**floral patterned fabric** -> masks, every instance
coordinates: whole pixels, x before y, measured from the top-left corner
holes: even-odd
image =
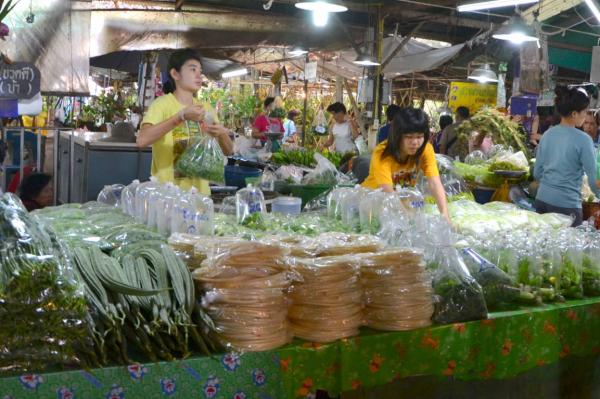
[[[569,355],[600,355],[600,298],[596,298],[509,312],[493,313],[488,320],[434,327],[404,332],[384,333],[365,329],[359,337],[322,345],[299,341],[275,351],[240,355],[233,353],[166,363],[141,364],[84,371],[25,375],[0,379],[0,399],[56,398],[61,399],[114,399],[164,397],[173,398],[230,398],[234,399],[257,398],[313,398],[317,389],[327,390],[331,394],[386,384],[400,378],[417,375],[450,376],[462,380],[485,379],[507,379],[541,365],[553,363]]]

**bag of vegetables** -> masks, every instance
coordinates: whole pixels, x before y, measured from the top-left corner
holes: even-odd
[[[175,162],[175,171],[179,176],[191,178],[199,178],[217,183],[225,183],[225,177],[224,166],[227,161],[216,139],[203,133],[198,136],[193,136],[189,138],[188,145]]]
[[[440,238],[440,245],[436,254],[436,259],[435,263],[437,268],[434,272],[433,284],[435,308],[434,314],[432,318],[435,323],[445,324],[475,320],[486,319],[488,312],[482,287],[471,274],[458,250],[454,246],[456,240],[453,234],[449,233]]]

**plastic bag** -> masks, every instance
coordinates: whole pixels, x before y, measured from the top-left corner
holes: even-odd
[[[266,213],[266,206],[264,196],[261,190],[249,184],[246,188],[239,190],[236,194],[236,215],[237,223],[246,226],[253,228],[263,229],[261,225],[264,223],[263,217]]]
[[[87,348],[91,345],[86,321],[88,316],[83,288],[76,279],[65,247],[61,246],[51,232],[25,211],[23,206],[15,196],[5,194],[0,199],[0,259],[0,374],[29,373],[43,371],[48,367],[64,366],[76,364],[90,365]]]
[[[370,191],[362,188],[361,186],[356,186],[352,191],[347,193],[341,200],[341,216],[342,222],[352,230],[359,233],[361,229],[360,210],[360,204],[364,197],[367,196]]]
[[[389,197],[393,197],[393,193],[387,193],[380,191],[371,191],[361,199],[359,206],[360,223],[361,231],[370,234],[376,234],[380,231],[381,227],[380,214],[383,208],[384,200]]]
[[[156,206],[157,210],[156,215],[156,228],[159,233],[167,236],[171,234],[173,211],[177,202],[183,193],[179,189],[178,187],[173,185],[163,193],[157,201]]]
[[[219,144],[215,138],[207,135],[202,135],[199,137],[192,137],[188,146],[177,160],[175,164],[175,171],[184,177],[196,178],[200,178],[217,183],[225,183],[225,177],[224,166],[226,163],[226,159],[221,149]]]
[[[362,297],[359,279],[359,264],[355,256],[334,256],[310,259],[296,259],[291,268],[301,277],[292,285],[290,296],[292,303],[289,310],[290,326],[295,336],[313,342],[329,342],[357,335],[362,321],[361,307],[362,303]]]
[[[366,325],[372,328],[391,331],[398,331],[407,330],[429,326],[434,309],[432,299],[431,277],[424,266],[422,253],[414,250],[400,248],[381,252],[369,254],[357,255],[361,265],[361,281],[364,292],[365,307],[364,312]]]
[[[108,185],[103,188],[97,197],[97,201],[101,203],[107,204],[107,205],[119,208],[121,205],[121,199],[122,193],[125,187],[124,185],[120,184],[115,184],[113,185]]]
[[[522,151],[511,154],[506,153],[497,155],[491,159],[490,164],[490,171],[500,170],[517,171],[529,171],[529,164],[526,157]]]
[[[351,188],[336,188],[329,193],[327,197],[327,215],[332,218],[340,220],[342,219],[342,204],[344,197],[348,194],[354,190]]]
[[[201,194],[193,187],[188,193],[181,196],[180,200],[175,202],[172,213],[171,233],[185,233],[193,235],[210,235],[214,234],[214,205],[211,199]]]
[[[145,224],[148,222],[149,205],[150,195],[153,191],[159,190],[162,186],[158,181],[158,179],[152,176],[149,181],[140,184],[136,187],[135,192],[135,218],[138,223]]]
[[[136,204],[135,200],[136,190],[140,183],[137,179],[124,188],[121,194],[121,208],[124,213],[131,216],[136,216]]]
[[[262,174],[261,176],[260,185],[259,184],[260,190],[273,192],[275,189],[275,183],[277,179],[273,171],[265,169]]]
[[[299,167],[291,165],[284,165],[279,168],[275,173],[278,180],[286,182],[292,184],[300,184],[302,180],[304,174],[303,170]]]
[[[335,185],[339,183],[349,183],[349,178],[337,170],[334,164],[332,163],[326,158],[320,154],[316,153],[315,152],[314,157],[317,162],[317,165],[313,171],[304,176],[302,180],[302,184],[311,185],[321,184],[324,185]]]

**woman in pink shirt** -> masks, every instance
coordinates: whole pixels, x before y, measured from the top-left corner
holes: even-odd
[[[252,137],[256,139],[260,140],[263,145],[266,143],[267,139],[265,135],[266,132],[284,132],[283,125],[281,119],[268,116],[274,108],[274,104],[275,98],[271,97],[267,97],[264,102],[264,112],[257,116],[253,124]]]

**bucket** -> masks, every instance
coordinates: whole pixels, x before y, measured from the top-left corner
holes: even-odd
[[[491,188],[473,188],[472,191],[473,194],[476,202],[480,204],[485,204],[491,202],[491,200],[496,190]]]
[[[235,186],[239,188],[243,188],[247,186],[246,179],[249,178],[260,178],[262,174],[262,170],[256,168],[252,168],[243,166],[234,165],[234,166],[228,164],[225,168],[225,182],[227,186]]]
[[[276,213],[280,213],[290,215],[298,215],[301,211],[302,199],[295,197],[278,197],[273,201],[272,206],[272,212]]]

